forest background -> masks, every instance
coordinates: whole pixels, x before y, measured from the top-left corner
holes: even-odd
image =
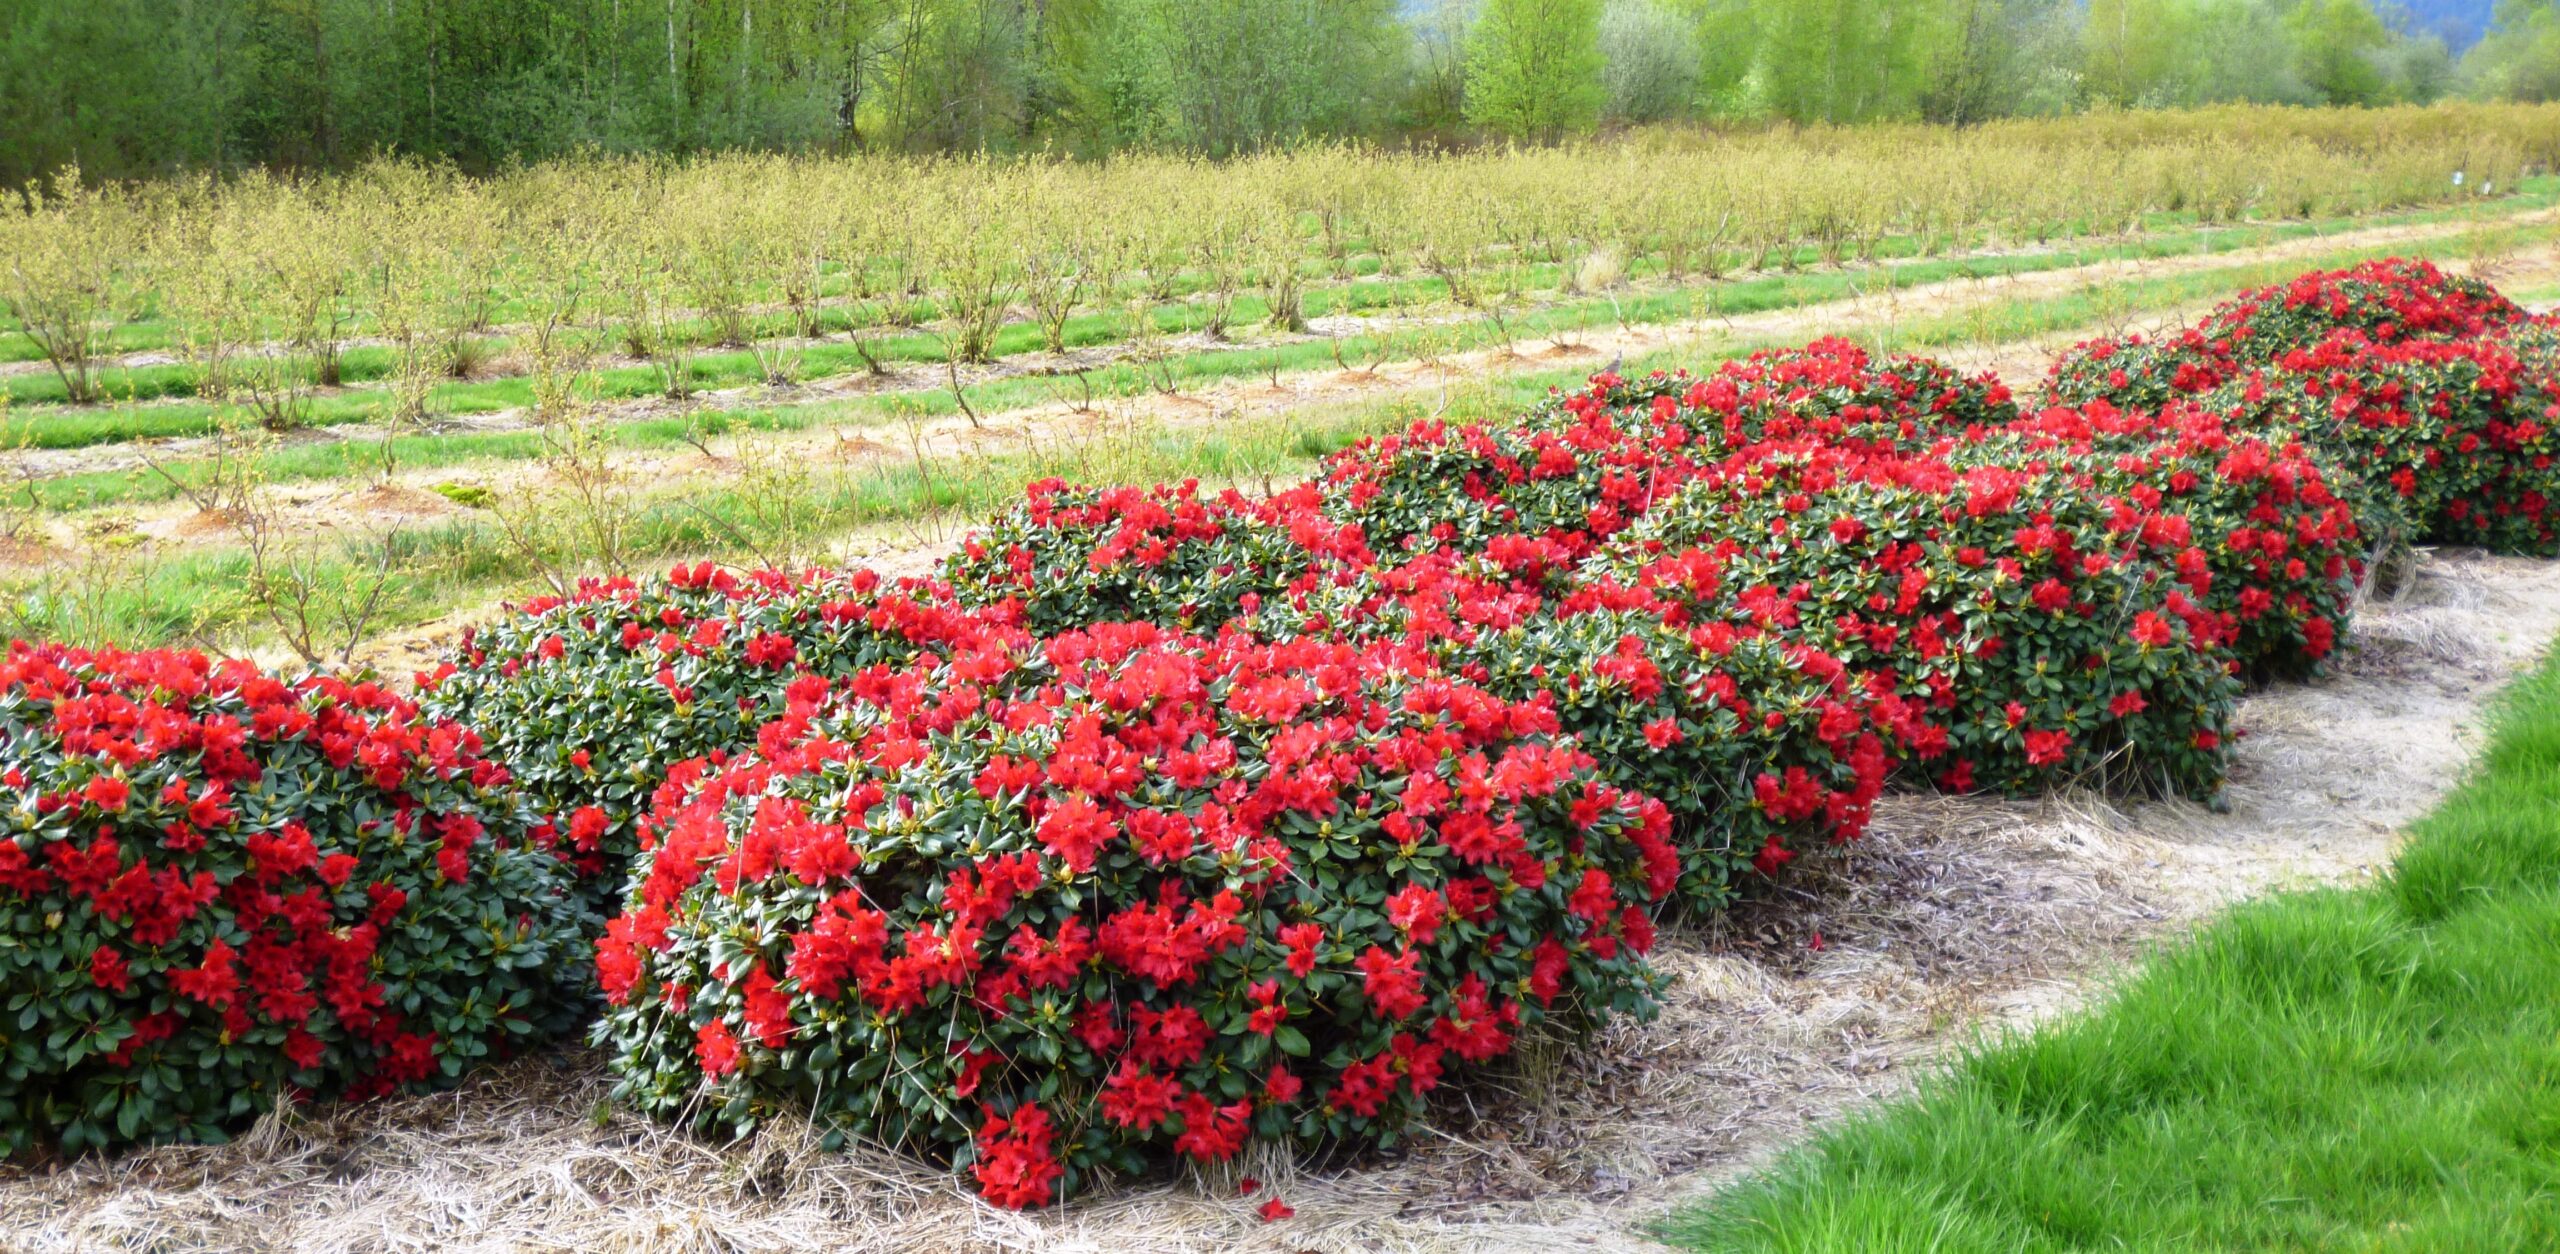
[[[1179,152],[1225,155],[1321,137],[1438,147],[1505,139],[1546,141],[1610,126],[1679,121],[1740,125],[1915,119],[1962,126],[1992,118],[2229,102],[2364,105],[2464,97],[2537,101],[2560,98],[2560,0],[1384,0],[80,0],[0,0],[0,185],[22,185],[75,163],[92,179],[252,167],[344,168],[385,153],[451,162],[467,171],[580,152],[820,151]]]

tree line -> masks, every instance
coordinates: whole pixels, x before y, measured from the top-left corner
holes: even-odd
[[[1963,125],[1998,117],[2228,102],[2364,105],[2464,97],[2560,99],[2560,0],[2497,0],[2488,34],[2460,55],[2387,0],[80,0],[0,0],[0,181],[20,184],[72,163],[100,178],[261,165],[336,169],[384,152],[450,160],[469,170],[576,151],[847,150],[1233,153],[1320,136],[1447,144],[1489,137],[1543,141],[1608,125],[1685,120],[1926,121]]]

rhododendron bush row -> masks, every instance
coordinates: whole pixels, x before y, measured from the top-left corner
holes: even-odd
[[[1027,656],[1000,648],[862,674],[839,700],[792,704],[747,759],[679,768],[663,788],[632,899],[600,947],[599,966],[626,1096],[640,1106],[741,1128],[785,1104],[889,1145],[967,1156],[987,1197],[1009,1206],[1041,1202],[1098,1167],[1137,1168],[1149,1149],[1220,1163],[1254,1137],[1391,1140],[1448,1072],[1493,1058],[1542,1019],[1577,1025],[1646,1007],[1654,912],[1679,871],[1661,804],[1611,785],[1558,729],[1551,705],[1498,698],[1400,643],[1193,637],[1139,623],[1055,635]]]
[[[2245,295],[2174,353],[2154,345],[2085,346],[2059,368],[2064,405],[2022,409],[2003,386],[1918,359],[1879,361],[1838,340],[1762,355],[1702,375],[1600,376],[1513,422],[1424,423],[1329,458],[1309,481],[1258,499],[1193,486],[1035,486],[931,579],[681,568],[663,580],[601,580],[469,634],[421,677],[417,708],[367,688],[293,686],[201,663],[75,660],[29,649],[6,750],[44,823],[0,844],[0,923],[43,935],[44,1038],[11,1037],[17,1137],[91,1141],[217,1132],[247,1107],[187,1106],[183,1117],[119,1128],[102,1102],[137,1083],[135,1060],[258,1046],[252,1088],[365,1093],[450,1071],[552,1027],[588,978],[559,960],[562,936],[594,939],[592,983],[605,1006],[599,1037],[634,1106],[734,1132],[786,1111],[963,1167],[991,1201],[1037,1205],[1102,1173],[1221,1161],[1252,1141],[1392,1143],[1437,1093],[1533,1033],[1645,1014],[1657,982],[1645,959],[1658,919],[1710,911],[1799,858],[1856,837],[1889,781],[1960,791],[2089,786],[2208,799],[2221,787],[2242,684],[2312,673],[2334,652],[2378,548],[2405,536],[2541,551],[2554,330],[2484,288],[2392,264]],[[153,751],[134,757],[55,694],[111,690],[201,720],[220,703],[253,732],[244,764],[223,734],[115,733]],[[104,811],[88,788],[102,772],[219,775],[230,789],[200,851],[168,834],[202,787],[148,779],[159,807]],[[279,692],[329,719],[365,711],[361,744],[271,725]],[[138,939],[133,901],[204,895],[176,940]],[[427,965],[372,954],[370,993],[329,965],[348,947],[461,946]],[[45,918],[76,918],[97,974]],[[122,675],[174,665],[201,679],[175,687]]]
[[[2484,283],[2447,276],[2425,262],[2383,261],[2346,271],[2307,274],[2287,285],[2244,294],[2179,335],[2158,341],[2100,340],[2081,345],[2056,363],[2052,383],[2056,397],[2071,402],[2098,400],[2148,409],[2185,397],[2262,430],[2290,432],[2362,479],[2376,500],[2392,505],[2366,520],[2409,539],[2547,556],[2560,554],[2560,521],[2552,510],[2560,489],[2554,409],[2560,402],[2560,326],[2525,312]]]
[[[0,776],[9,800],[0,840],[0,1149],[56,1140],[66,1149],[175,1136],[217,1140],[289,1091],[362,1097],[445,1078],[574,1025],[588,952],[562,864],[514,818],[506,771],[483,757],[473,732],[424,719],[408,701],[377,686],[317,677],[289,683],[196,654],[96,652],[17,643],[0,664]]]

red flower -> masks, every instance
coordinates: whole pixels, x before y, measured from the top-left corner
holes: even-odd
[[[1363,993],[1384,1019],[1399,1020],[1414,1014],[1426,1005],[1419,968],[1420,954],[1411,950],[1392,956],[1381,946],[1372,945],[1354,961],[1363,974]]]
[[[1242,1147],[1249,1133],[1250,1101],[1241,1101],[1223,1106],[1217,1105],[1204,1095],[1194,1093],[1183,1096],[1179,1111],[1184,1123],[1184,1131],[1176,1138],[1175,1149],[1199,1161],[1216,1162],[1232,1158]]]
[[[121,994],[129,991],[130,986],[126,959],[119,953],[106,945],[94,949],[90,961],[91,980],[96,987]]]
[[[2067,731],[2053,730],[2027,730],[2023,736],[2026,760],[2032,766],[2048,766],[2061,763],[2067,756],[2073,739]]]
[[[119,777],[100,775],[91,778],[82,789],[82,797],[89,805],[106,812],[122,812],[129,802],[130,787],[127,781]]]
[[[1082,796],[1071,796],[1052,805],[1038,825],[1037,836],[1043,846],[1063,860],[1072,871],[1080,874],[1092,871],[1099,850],[1112,837],[1114,826],[1108,816],[1091,800]]]
[[[235,964],[236,952],[227,942],[217,938],[209,944],[199,967],[192,969],[176,969],[167,973],[167,978],[174,991],[217,1009],[228,1007],[236,995],[239,985]]]
[[[715,1081],[739,1069],[741,1052],[738,1042],[724,1020],[715,1019],[701,1026],[696,1033],[696,1055],[706,1076]]]
[[[1293,976],[1302,980],[1312,975],[1317,963],[1317,946],[1322,943],[1325,933],[1320,925],[1312,923],[1300,923],[1283,926],[1277,933],[1277,939],[1289,949],[1286,966]]]
[[[1000,1207],[1017,1210],[1050,1202],[1064,1169],[1053,1152],[1055,1129],[1045,1109],[1028,1103],[1015,1109],[1009,1118],[990,1112],[976,1135],[977,1158],[971,1169],[986,1200]]]
[[[2174,630],[2168,621],[2160,615],[2146,610],[2137,613],[2130,634],[2137,643],[2150,648],[2166,648],[2174,639]]]
[[[1171,1077],[1157,1075],[1145,1069],[1134,1059],[1125,1059],[1104,1083],[1098,1103],[1106,1119],[1119,1127],[1142,1130],[1154,1127],[1171,1117],[1182,1086]]]
[[[569,826],[569,834],[573,847],[582,852],[594,852],[599,849],[608,826],[608,816],[599,806],[583,806],[573,812]]]
[[[1259,1217],[1265,1222],[1276,1222],[1293,1217],[1297,1212],[1276,1195],[1266,1201],[1258,1210]]]
[[[1131,1054],[1139,1061],[1160,1067],[1180,1067],[1198,1061],[1211,1038],[1205,1020],[1196,1008],[1186,1005],[1176,1005],[1161,1011],[1145,1008],[1131,1010]]]
[[[1387,917],[1393,925],[1409,934],[1414,945],[1431,944],[1449,913],[1448,904],[1437,891],[1418,883],[1412,883],[1392,895],[1387,900]]]

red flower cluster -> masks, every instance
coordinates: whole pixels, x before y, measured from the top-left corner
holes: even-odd
[[[2368,536],[2349,494],[2362,491],[2354,476],[2341,481],[2305,443],[2280,427],[2242,422],[2231,415],[2178,401],[2156,414],[2121,412],[2101,401],[2078,409],[2049,409],[2002,429],[2021,441],[2015,452],[1995,442],[1955,454],[1961,460],[2020,455],[2051,459],[2089,477],[2093,490],[2153,512],[2153,529],[2184,521],[2211,578],[2187,581],[2190,592],[2218,620],[2212,636],[2232,649],[2245,670],[2257,676],[2300,676],[2313,670],[2341,640],[2364,576]]]
[[[2482,339],[2376,344],[2349,330],[2285,356],[2214,394],[2271,429],[2297,431],[2362,476],[2380,498],[2398,507],[2392,530],[2407,538],[2544,556],[2560,553],[2560,404],[2560,336],[2541,323]]]
[[[1260,641],[1238,630],[1210,639],[1132,623],[1058,634],[1027,656],[998,647],[862,672],[823,697],[792,703],[747,756],[677,767],[643,826],[642,873],[598,952],[626,1100],[736,1125],[778,1099],[807,1103],[822,1120],[877,1141],[966,1160],[990,1201],[1038,1204],[1099,1169],[1133,1169],[1154,1155],[1223,1162],[1254,1137],[1307,1140],[1392,1135],[1451,1071],[1498,1057],[1535,1020],[1580,1024],[1649,1008],[1652,912],[1679,872],[1662,806],[1604,782],[1545,700],[1509,701],[1444,669],[1425,651],[1400,642]]]
[[[290,682],[194,653],[93,651],[15,643],[0,668],[0,774],[17,800],[10,834],[0,835],[0,964],[17,1046],[0,1072],[0,1148],[52,1141],[68,1150],[164,1136],[214,1136],[254,1116],[286,1088],[364,1096],[454,1075],[470,1060],[567,1027],[583,948],[557,863],[506,835],[517,828],[493,802],[507,773],[481,756],[477,734],[422,717],[410,703],[378,686],[317,677]]]

